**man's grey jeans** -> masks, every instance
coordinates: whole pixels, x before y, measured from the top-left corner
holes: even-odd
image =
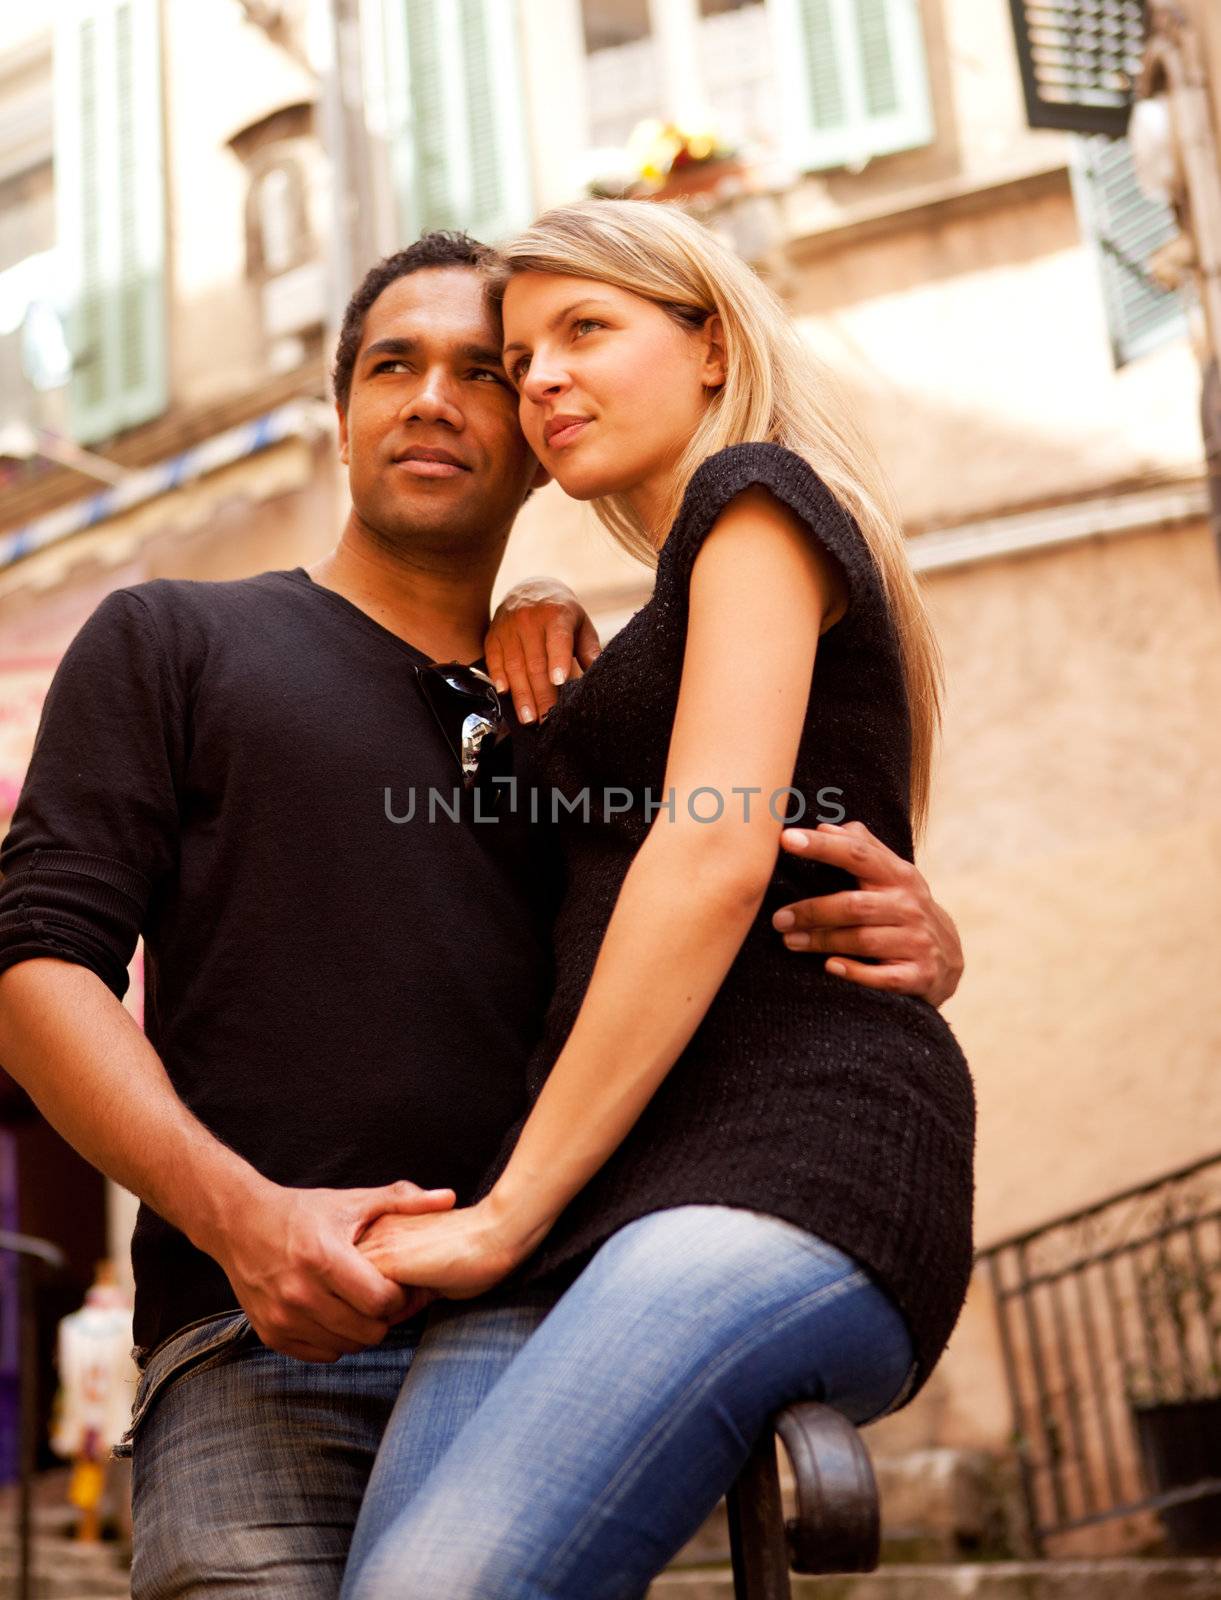
[[[336,1600],[350,1541],[376,1452],[421,1334],[423,1315],[392,1329],[381,1345],[331,1364],[308,1363],[277,1354],[260,1343],[243,1313],[216,1316],[181,1330],[151,1352],[137,1387],[131,1428],[115,1454],[132,1456],[133,1600],[195,1600],[201,1596],[275,1596],[277,1600]]]

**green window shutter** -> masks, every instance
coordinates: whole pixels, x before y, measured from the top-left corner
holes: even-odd
[[[1186,333],[1186,311],[1180,294],[1163,288],[1150,274],[1149,263],[1153,253],[1176,236],[1179,230],[1171,208],[1146,196],[1137,184],[1128,141],[1093,135],[1074,138],[1074,154],[1070,169],[1075,199],[1083,230],[1096,253],[1115,366],[1121,366]]]
[[[461,228],[490,243],[524,224],[531,212],[517,44],[516,0],[384,0],[384,32],[387,54],[386,85],[394,177],[403,243],[434,228]]]
[[[775,36],[778,69],[785,96],[793,157],[803,170],[812,171],[845,166],[858,169],[874,157],[931,143],[933,128],[918,0],[768,0]]]
[[[80,0],[60,7],[55,48],[55,180],[58,236],[71,296],[67,319],[73,366],[70,394],[74,437],[83,444],[96,443],[163,413],[167,404],[165,224],[158,0]]]

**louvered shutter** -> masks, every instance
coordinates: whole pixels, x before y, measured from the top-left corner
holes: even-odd
[[[529,220],[530,197],[517,45],[515,0],[385,0],[386,82],[394,174],[403,244],[431,228],[461,228],[490,243]]]
[[[1185,332],[1186,321],[1183,299],[1177,292],[1166,290],[1149,275],[1149,262],[1153,253],[1179,232],[1171,208],[1146,196],[1137,183],[1127,140],[1096,136],[1075,138],[1071,174],[1074,193],[1083,229],[1096,252],[1115,365],[1120,367]]]
[[[779,77],[784,93],[792,159],[805,171],[862,166],[871,158],[930,143],[933,135],[926,62],[917,0],[769,0]]]
[[[66,322],[73,363],[70,394],[73,435],[83,444],[93,444],[163,413],[167,403],[165,219],[158,0],[69,0],[59,11],[55,51],[55,181],[58,235],[70,300]]]

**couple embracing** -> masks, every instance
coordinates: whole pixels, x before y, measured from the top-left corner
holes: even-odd
[[[133,1243],[140,1380],[132,1428],[135,1600],[225,1594],[301,1600],[635,1600],[713,1508],[777,1409],[808,1396],[865,1423],[907,1402],[929,1377],[959,1313],[970,1269],[974,1105],[967,1064],[939,1010],[961,971],[957,937],[911,862],[928,803],[939,694],[938,654],[879,470],[770,290],[680,209],[606,200],[551,211],[499,252],[454,235],[431,235],[373,268],[350,302],[335,357],[335,393],[353,508],[336,549],[316,564],[226,583],[152,580],[108,596],[61,662],[0,866],[0,1057],[67,1139],[143,1202]],[[547,478],[594,508],[616,541],[657,571],[653,595],[601,652],[584,612],[561,585],[521,585],[488,623],[489,597],[516,512]],[[407,787],[453,791],[460,806],[395,825],[388,798]],[[139,934],[148,972],[144,1033],[118,1004]],[[828,792],[849,822],[816,822]]]

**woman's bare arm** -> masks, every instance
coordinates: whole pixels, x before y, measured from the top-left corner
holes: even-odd
[[[843,574],[803,526],[764,490],[751,490],[738,497],[718,518],[693,563],[683,674],[662,799],[674,790],[674,816],[660,810],[622,885],[580,1012],[500,1178],[489,1195],[474,1206],[431,1217],[387,1217],[374,1223],[358,1247],[390,1278],[460,1298],[482,1293],[538,1246],[557,1216],[621,1143],[699,1025],[747,934],[773,870],[781,826],[766,804],[768,795],[789,785],[802,732],[820,627],[839,613],[847,593]],[[719,822],[692,821],[687,802],[695,790],[718,791],[726,800]],[[701,815],[714,810],[707,792],[695,801]],[[741,790],[754,790],[748,821]]]

